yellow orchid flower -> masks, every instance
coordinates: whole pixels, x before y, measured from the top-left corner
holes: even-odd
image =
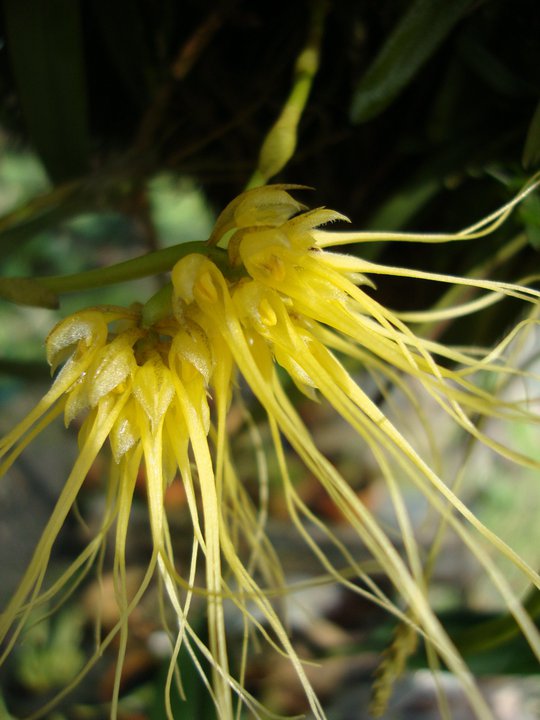
[[[116,634],[120,632],[119,662],[111,715],[116,716],[122,659],[126,650],[128,617],[157,571],[178,621],[168,686],[172,683],[175,661],[183,642],[195,659],[195,651],[207,657],[214,670],[212,694],[220,717],[233,717],[231,688],[250,706],[258,705],[229,674],[224,619],[224,598],[229,597],[248,618],[247,601],[230,589],[231,580],[225,581],[222,563],[270,624],[285,654],[292,658],[301,677],[304,671],[272,606],[237,555],[239,531],[253,550],[252,557],[260,556],[258,521],[227,458],[225,446],[224,423],[231,393],[232,361],[218,337],[213,344],[196,323],[186,317],[180,324],[172,318],[148,330],[141,327],[141,309],[97,308],[74,314],[57,325],[47,339],[47,356],[53,369],[66,360],[51,389],[34,410],[1,442],[3,474],[34,436],[63,411],[66,425],[85,411],[87,415],[79,433],[79,455],[21,583],[0,620],[0,638],[12,631],[1,660],[10,652],[30,612],[62,592],[82,567],[94,561],[108,532],[116,521],[115,558],[116,597],[122,620],[102,642],[83,672],[87,671]],[[90,468],[108,437],[113,459],[104,521],[98,535],[53,586],[42,590],[52,546]],[[125,548],[135,481],[141,464],[146,470],[148,505],[153,551],[144,579],[133,598],[127,598]],[[192,562],[185,577],[178,574],[164,507],[164,491],[177,474],[184,486],[193,527]],[[193,592],[199,553],[205,556],[206,582],[203,593],[207,598],[209,641],[206,648],[192,630],[187,615]],[[207,395],[211,387],[218,421],[215,459],[208,439],[212,418]],[[224,506],[240,516],[228,526]],[[315,708],[319,704],[305,680]]]
[[[183,644],[196,664],[202,655],[213,669],[209,687],[219,717],[228,720],[236,715],[234,696],[256,716],[265,712],[243,687],[250,631],[257,631],[293,663],[315,718],[326,717],[271,599],[272,593],[285,591],[278,561],[265,532],[265,507],[256,508],[235,468],[227,431],[228,412],[240,376],[266,412],[283,493],[291,521],[331,578],[379,604],[424,638],[431,649],[460,679],[479,718],[491,715],[466,665],[433,612],[427,594],[428,573],[399,487],[403,481],[413,482],[484,567],[540,659],[540,634],[486,549],[490,545],[512,560],[530,582],[540,588],[540,576],[475,517],[438,473],[356,381],[343,362],[346,356],[405,390],[409,377],[471,436],[513,461],[534,466],[534,462],[486,435],[478,419],[539,420],[525,405],[500,401],[476,381],[479,374],[497,377],[520,373],[502,361],[509,339],[484,356],[418,337],[405,323],[468,314],[506,295],[537,304],[540,292],[524,286],[390,268],[325,249],[334,245],[379,239],[377,235],[319,230],[321,225],[346,218],[326,208],[308,211],[288,193],[299,186],[257,187],[239,196],[220,214],[209,242],[223,249],[219,264],[202,252],[185,256],[172,269],[172,297],[169,311],[149,325],[141,308],[100,307],[78,312],[59,323],[47,338],[47,355],[53,371],[62,366],[44,399],[0,443],[0,473],[4,473],[37,434],[62,412],[67,424],[86,413],[79,435],[79,454],[24,577],[0,621],[0,640],[6,640],[3,660],[15,644],[31,611],[67,591],[94,562],[107,534],[115,523],[115,584],[120,620],[86,664],[85,673],[116,635],[120,635],[119,658],[111,716],[116,716],[122,662],[126,649],[129,616],[156,575],[176,618],[176,629],[167,628],[172,640],[167,697],[176,672],[176,660]],[[284,387],[284,372],[308,398],[324,400],[352,427],[377,462],[390,491],[405,551],[400,555],[379,522],[316,445]],[[60,578],[46,586],[46,570],[53,545],[91,466],[108,439],[112,458],[106,509],[100,531]],[[379,303],[370,276],[384,273],[473,286],[486,293],[482,298],[452,309],[399,316]],[[394,587],[398,600],[389,599],[326,524],[307,507],[289,476],[284,437],[352,527]],[[127,597],[125,549],[135,481],[140,467],[146,470],[148,509],[153,550],[144,578],[133,597]],[[191,561],[186,569],[177,567],[163,497],[172,481],[183,483],[193,534]],[[236,607],[246,625],[245,642],[239,668],[232,669],[227,644],[226,601]],[[533,186],[479,225],[452,236],[421,236],[421,240],[434,242],[473,238],[494,229]],[[208,645],[197,636],[189,619],[193,594],[207,599]],[[343,568],[337,568],[313,539],[308,527],[319,527],[343,556]],[[204,566],[204,588],[196,585],[200,565]],[[361,587],[351,581],[351,573],[365,582]],[[399,233],[395,240],[420,239]]]

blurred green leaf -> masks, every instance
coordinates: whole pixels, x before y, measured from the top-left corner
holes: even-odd
[[[462,610],[439,615],[439,619],[458,650],[464,657],[470,669],[477,675],[500,675],[504,674],[537,675],[539,669],[538,660],[511,614],[498,615]],[[379,626],[359,643],[354,643],[346,646],[342,651],[348,656],[370,652],[384,653],[394,638],[396,627],[394,621]],[[429,668],[424,643],[419,643],[417,650],[408,660],[409,668]],[[532,617],[538,623],[537,617],[540,603],[540,594],[535,587],[529,594],[524,604]]]
[[[522,163],[525,168],[532,168],[540,162],[540,103],[539,101],[532,118],[528,130],[523,152]]]
[[[84,173],[88,165],[88,139],[86,109],[86,93],[82,49],[80,6],[78,0],[4,0],[4,13],[10,57],[23,114],[30,138],[53,181],[61,181]]]
[[[2,695],[0,692],[0,717],[4,718],[4,720],[17,720],[14,716],[9,713]]]
[[[470,668],[477,674],[537,674],[539,669],[538,659],[523,634],[513,615],[507,614],[475,620],[475,614],[462,614],[462,621],[452,630],[447,622],[444,623],[458,649],[465,657]],[[534,586],[526,596],[523,604],[529,615],[538,624],[540,613],[540,591]]]
[[[54,309],[59,308],[59,301],[57,296],[54,292],[37,281],[30,278],[0,278],[0,297],[4,299],[19,304]]]
[[[416,0],[398,23],[360,82],[353,95],[350,115],[352,123],[360,123],[371,119],[381,113],[396,97],[413,78],[422,66],[435,51],[459,20],[473,4],[473,0],[453,0],[449,2],[442,0]]]
[[[529,195],[519,208],[519,215],[524,224],[528,239],[530,243],[536,250],[540,250],[540,197],[537,195]]]
[[[475,624],[454,634],[453,639],[460,651],[464,653],[475,653],[500,647],[517,638],[521,639],[521,630],[512,614],[507,613]],[[524,606],[531,618],[536,621],[540,616],[540,590],[533,586],[529,591],[524,601]]]
[[[369,220],[368,229],[392,231],[402,229],[420,209],[439,192],[442,184],[440,180],[431,178],[421,178],[401,187],[399,191],[389,197],[378,209]]]

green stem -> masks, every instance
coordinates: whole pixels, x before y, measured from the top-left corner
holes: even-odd
[[[224,251],[207,245],[206,241],[194,241],[173,246],[160,250],[110,266],[91,270],[71,275],[61,276],[51,276],[35,278],[40,284],[58,294],[79,291],[128,281],[169,271],[177,261],[191,253],[201,253],[220,261]]]
[[[142,326],[148,328],[152,326],[159,321],[171,314],[172,310],[172,300],[173,290],[172,283],[168,283],[159,290],[143,305],[142,312]]]

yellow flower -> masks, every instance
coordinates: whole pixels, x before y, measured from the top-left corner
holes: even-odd
[[[287,185],[251,190],[231,203],[218,219],[212,239],[218,244],[224,235],[230,268],[236,268],[234,279],[203,255],[190,255],[176,264],[172,274],[177,317],[199,314],[198,321],[209,335],[222,337],[243,377],[267,412],[291,518],[325,568],[342,582],[347,583],[312,540],[303,523],[320,523],[303,503],[289,479],[281,439],[283,434],[358,534],[405,601],[411,613],[406,622],[416,624],[445,662],[463,680],[479,717],[488,713],[481,697],[472,687],[466,669],[430,609],[425,590],[426,572],[396,477],[411,479],[487,570],[540,658],[540,635],[470,527],[512,559],[530,581],[538,586],[540,576],[486,527],[469,510],[347,372],[337,355],[348,355],[402,385],[398,371],[415,379],[458,425],[496,451],[517,462],[537,464],[488,437],[479,427],[483,417],[520,418],[535,422],[539,419],[525,408],[500,402],[470,379],[479,372],[496,375],[513,372],[496,361],[507,341],[483,358],[417,337],[398,316],[377,302],[362,286],[373,287],[366,273],[416,276],[442,282],[464,284],[490,291],[489,296],[446,313],[467,314],[507,294],[533,303],[540,297],[538,291],[510,284],[456,278],[380,266],[360,259],[323,250],[328,245],[365,239],[360,233],[329,233],[316,228],[343,216],[324,209],[297,214],[302,208],[287,192]],[[309,398],[318,392],[354,428],[370,448],[388,484],[406,550],[406,559],[400,558],[377,522],[316,446],[289,399],[275,367],[279,364]],[[494,228],[511,209],[511,204],[479,226],[447,239],[470,238]],[[344,558],[373,591],[373,599],[400,615],[342,548]],[[437,363],[436,355],[462,364],[457,371]],[[437,312],[416,315],[437,320]],[[421,237],[441,242],[444,236]]]
[[[184,483],[194,517],[193,564],[200,545],[208,558],[207,591],[218,595],[221,591],[215,486],[206,438],[210,424],[205,385],[211,362],[207,347],[198,347],[196,332],[191,338],[191,344],[184,342],[185,329],[178,332],[174,341],[167,326],[146,331],[140,328],[140,312],[106,307],[77,313],[59,324],[47,339],[48,359],[54,369],[63,359],[68,358],[50,390],[37,407],[2,443],[3,472],[34,434],[63,409],[67,425],[84,410],[88,413],[79,435],[79,455],[20,587],[2,618],[1,631],[3,637],[22,610],[22,619],[8,646],[12,645],[29,609],[60,590],[88,557],[95,556],[107,531],[116,519],[116,547],[115,570],[118,581],[118,600],[121,611],[122,653],[125,649],[128,615],[133,605],[125,595],[125,561],[124,552],[133,492],[139,466],[144,462],[147,480],[149,515],[154,549],[147,574],[136,596],[140,598],[157,566],[160,570],[181,619],[182,608],[176,595],[175,567],[164,508],[164,491],[178,469]],[[108,437],[117,470],[112,473],[107,510],[99,536],[52,589],[39,594],[52,545],[89,469]],[[212,634],[210,643],[212,654],[226,669],[222,612],[218,604],[209,603]],[[205,465],[200,477],[201,489],[204,493],[204,533],[199,527],[188,448],[190,438],[198,465]],[[220,703],[225,706],[227,693],[221,691]]]
[[[298,186],[272,186],[248,191],[233,201],[219,217],[209,243],[223,248],[218,262],[201,253],[185,256],[173,269],[171,310],[148,328],[142,308],[101,307],[78,312],[58,324],[47,339],[47,357],[54,371],[62,365],[51,388],[35,408],[0,444],[1,474],[38,433],[62,412],[67,423],[86,413],[79,435],[79,454],[22,581],[0,621],[0,640],[9,636],[3,658],[10,652],[30,612],[78,581],[81,569],[88,570],[98,555],[108,531],[116,522],[114,574],[120,622],[101,642],[84,673],[116,635],[120,636],[119,660],[111,715],[115,717],[130,614],[156,574],[175,613],[178,627],[171,631],[172,657],[166,691],[168,695],[181,645],[185,644],[193,659],[202,654],[212,666],[211,692],[220,718],[234,717],[234,695],[256,714],[259,706],[243,687],[250,628],[266,638],[293,663],[316,719],[325,715],[284,627],[270,601],[271,593],[284,591],[279,565],[265,532],[265,506],[255,507],[235,469],[225,421],[240,375],[266,412],[283,495],[293,524],[331,578],[372,599],[424,637],[431,648],[461,680],[479,718],[490,715],[465,664],[432,611],[427,595],[428,573],[399,487],[402,478],[413,482],[484,566],[540,658],[540,635],[478,538],[482,537],[511,559],[531,582],[540,587],[539,575],[487,528],[468,509],[348,372],[341,358],[347,356],[405,390],[405,375],[419,384],[458,425],[496,451],[517,462],[532,462],[485,435],[477,418],[490,417],[533,419],[524,406],[501,402],[475,382],[477,373],[497,376],[517,372],[500,362],[507,340],[483,357],[417,337],[400,317],[377,302],[370,275],[385,273],[467,284],[489,292],[483,299],[450,310],[455,315],[468,313],[506,294],[536,303],[540,293],[525,287],[488,281],[462,279],[385,267],[324,249],[338,243],[376,239],[357,233],[336,233],[316,229],[343,216],[327,209],[308,211],[287,192]],[[323,398],[356,432],[370,450],[388,484],[406,551],[403,557],[350,486],[317,447],[283,386],[283,371],[309,399]],[[45,575],[53,544],[91,466],[108,438],[112,457],[106,511],[99,533],[59,579],[46,588]],[[329,528],[305,505],[289,475],[283,436],[360,537],[403,601],[391,601]],[[127,597],[125,548],[135,482],[140,466],[146,469],[149,520],[154,549],[145,575],[134,597]],[[171,481],[183,482],[193,533],[190,567],[178,569],[164,505],[164,492]],[[239,669],[230,668],[224,607],[226,599],[238,609],[247,627]],[[208,646],[198,638],[190,623],[190,607],[194,592],[207,598]],[[309,525],[318,526],[341,553],[346,570],[336,568],[310,535]],[[481,224],[455,236],[423,237],[434,242],[469,238],[490,230],[512,209],[510,204]],[[412,320],[442,318],[447,311],[418,314]],[[204,565],[205,588],[195,587],[200,565]],[[437,356],[458,364],[457,370],[437,361]],[[365,588],[349,581],[351,574],[364,580]]]
[[[230,589],[236,583],[265,617],[284,653],[290,656],[303,678],[303,670],[283,627],[265,595],[251,577],[258,556],[263,557],[258,519],[228,459],[224,424],[231,393],[232,358],[219,338],[211,338],[188,316],[178,323],[172,317],[147,330],[141,326],[141,309],[97,308],[77,313],[61,322],[47,338],[47,356],[53,369],[65,361],[52,387],[35,409],[1,443],[4,473],[36,433],[63,411],[66,425],[85,411],[87,415],[79,433],[79,455],[21,583],[0,621],[0,638],[12,631],[2,659],[10,652],[30,612],[57,595],[75,578],[79,569],[96,559],[107,533],[116,521],[114,573],[120,622],[102,642],[83,672],[87,671],[116,634],[120,633],[119,661],[111,715],[115,716],[123,655],[126,650],[128,617],[157,571],[161,575],[166,594],[178,619],[168,684],[172,682],[176,659],[183,643],[208,659],[213,669],[213,696],[221,718],[233,717],[231,689],[250,707],[258,705],[229,673],[224,618],[224,598],[230,596],[247,619],[250,615],[245,596]],[[90,468],[108,437],[113,457],[105,516],[99,534],[51,588],[42,589],[52,546]],[[144,578],[133,598],[127,598],[125,548],[135,482],[141,464],[146,470],[149,519],[154,549]],[[178,574],[164,507],[164,490],[177,474],[184,486],[193,528],[192,561],[184,576]],[[207,648],[191,628],[188,616],[201,553],[205,558],[207,610],[209,642]],[[250,572],[238,557],[237,544],[242,535],[253,551]],[[217,428],[214,454],[208,438],[211,428],[210,389],[214,400]],[[227,513],[235,513],[235,520],[228,522]],[[224,579],[223,563],[227,566],[228,581]]]

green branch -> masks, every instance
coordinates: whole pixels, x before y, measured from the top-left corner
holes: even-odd
[[[81,291],[133,280],[169,271],[177,261],[191,253],[201,253],[210,257],[219,264],[223,262],[224,250],[210,246],[204,241],[194,241],[173,246],[113,265],[70,275],[29,278],[0,278],[0,297],[18,304],[53,308],[58,307],[58,294]]]

